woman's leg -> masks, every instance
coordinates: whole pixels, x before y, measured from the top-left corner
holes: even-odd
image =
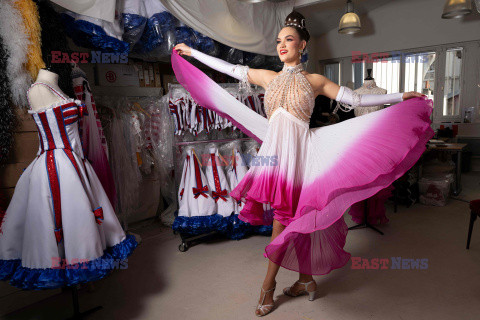
[[[275,281],[276,276],[280,267],[280,266],[269,260],[267,272],[263,285],[264,285],[264,289],[271,288],[272,288]],[[278,221],[274,219],[271,240],[272,242],[285,228],[285,226]]]
[[[265,291],[269,290],[275,286],[275,279],[278,272],[280,266],[269,260],[268,264],[267,273],[263,283],[262,287]],[[274,219],[271,240],[272,242],[286,227],[278,221]],[[269,291],[271,292],[266,293],[265,298],[263,301],[263,305],[273,304],[273,297],[274,291]],[[261,305],[263,296],[263,292],[261,291],[259,302]],[[255,313],[259,313],[258,309]]]

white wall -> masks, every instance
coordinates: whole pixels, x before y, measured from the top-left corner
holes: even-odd
[[[399,51],[419,48],[440,46],[444,49],[459,44],[464,47],[464,79],[462,90],[462,109],[468,107],[477,107],[476,114],[476,122],[480,122],[480,14],[474,9],[474,13],[459,19],[441,19],[445,0],[395,0],[360,17],[363,29],[358,33],[353,35],[340,35],[336,28],[312,40],[314,47],[310,56],[312,66],[308,68],[310,72],[320,72],[318,61],[328,59],[338,59],[341,63],[342,75],[342,85],[346,85],[346,81],[351,79],[351,57],[353,51],[360,52],[367,54],[394,51]]]

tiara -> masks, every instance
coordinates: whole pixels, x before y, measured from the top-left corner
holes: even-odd
[[[297,27],[301,29],[305,29],[305,20],[303,17],[300,22],[300,24],[297,19],[288,18],[285,22],[285,26],[292,26]]]

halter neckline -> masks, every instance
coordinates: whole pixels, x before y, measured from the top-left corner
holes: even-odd
[[[303,65],[304,64],[300,63],[294,66],[286,66],[288,65],[284,64],[282,71],[285,71],[293,73],[300,72],[304,70]]]

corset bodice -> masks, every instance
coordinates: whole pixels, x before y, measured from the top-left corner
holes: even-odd
[[[78,130],[78,121],[86,112],[86,106],[82,104],[77,100],[69,99],[48,108],[37,111],[29,110],[37,126],[39,137],[39,155],[46,151],[56,149],[67,149],[71,150],[83,158],[83,154],[81,142]]]
[[[302,121],[309,122],[314,106],[314,101],[315,97],[312,87],[304,75],[302,74],[303,68],[302,64],[298,64],[297,66],[291,67],[284,65],[282,72],[273,79],[267,86],[264,101],[268,120],[277,108],[282,107]]]

